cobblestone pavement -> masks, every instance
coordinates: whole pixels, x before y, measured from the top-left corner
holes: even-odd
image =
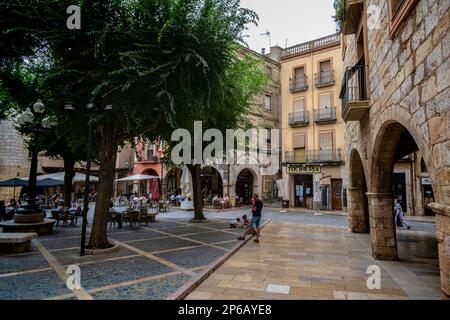
[[[413,230],[397,230],[399,261],[377,261],[370,255],[370,239],[368,234],[352,234],[346,230],[346,217],[337,217],[315,216],[311,214],[284,215],[273,212],[271,216],[273,220],[263,231],[260,244],[249,242],[190,294],[187,299],[344,299],[446,299],[440,292],[438,256],[435,235],[435,227],[433,223],[411,222]],[[373,265],[379,267],[381,272],[381,289],[370,290],[367,285],[368,276],[367,269]]]
[[[19,299],[121,299],[134,300],[165,299],[213,262],[224,255],[237,244],[237,231],[228,229],[227,221],[215,219],[206,224],[196,225],[191,224],[188,219],[192,214],[176,219],[170,219],[158,216],[158,223],[143,224],[140,229],[130,230],[126,223],[123,229],[109,229],[109,239],[121,245],[118,251],[102,255],[79,257],[79,251],[81,227],[58,227],[53,234],[33,240],[33,252],[16,255],[0,255],[0,300]],[[81,270],[81,290],[70,291],[66,285],[67,276],[66,271],[69,265],[78,265]]]

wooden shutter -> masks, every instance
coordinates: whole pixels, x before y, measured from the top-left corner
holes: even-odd
[[[305,162],[306,160],[306,150],[303,148],[295,148],[294,151],[294,161],[297,162]]]
[[[321,150],[330,149],[334,148],[333,147],[333,132],[329,131],[331,132],[326,132],[320,133],[319,139],[320,147]]]
[[[301,68],[296,68],[295,71],[295,77],[297,80],[297,81],[304,78],[305,72],[305,71],[304,67],[299,67]]]
[[[323,72],[327,72],[331,70],[331,61],[329,60],[321,62],[320,63],[320,71]]]
[[[303,96],[302,98],[298,98],[294,100],[294,104],[293,108],[294,113],[299,112],[304,112],[305,110],[305,99]]]
[[[327,93],[325,94],[321,94],[319,98],[320,102],[319,101],[321,110],[322,109],[325,109],[326,107],[331,108],[332,106],[332,100],[331,93]]]
[[[306,148],[306,137],[305,133],[297,133],[293,135],[293,147],[296,148]]]

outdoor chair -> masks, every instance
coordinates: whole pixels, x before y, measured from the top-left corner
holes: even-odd
[[[132,211],[134,212],[129,212],[129,227],[130,229],[134,226],[140,227],[140,215],[138,211]]]
[[[117,223],[119,227],[120,225],[120,215],[119,215],[115,213],[110,213],[109,224],[110,222],[110,229],[111,229],[113,225],[115,229],[116,222]]]

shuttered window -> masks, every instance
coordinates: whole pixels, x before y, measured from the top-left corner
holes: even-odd
[[[304,112],[305,110],[305,99],[303,96],[302,98],[298,98],[294,100],[293,111],[295,113],[300,112]]]
[[[332,97],[331,93],[327,93],[325,94],[321,94],[319,97],[320,102],[319,100],[320,107],[321,109],[330,108],[332,107]]]
[[[319,138],[320,148],[321,150],[332,149],[333,147],[333,132],[329,131],[330,132],[324,132],[320,133]]]
[[[296,148],[306,148],[306,134],[304,133],[297,133],[293,135],[293,147]]]

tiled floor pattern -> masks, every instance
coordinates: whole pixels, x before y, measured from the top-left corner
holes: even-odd
[[[437,247],[434,232],[397,230],[398,244],[400,261],[378,261],[373,259],[371,255],[369,234],[357,235],[349,232],[342,226],[311,225],[298,223],[288,223],[274,221],[263,230],[260,244],[249,242],[194,290],[187,299],[326,299],[440,299],[445,298],[440,291]],[[380,266],[381,272],[381,290],[370,290],[367,286],[367,268],[372,265]]]
[[[224,255],[238,243],[236,239],[239,231],[229,229],[226,221],[215,219],[206,224],[193,225],[186,219],[161,219],[156,223],[144,225],[138,230],[130,230],[126,224],[123,229],[109,229],[109,238],[120,245],[120,250],[109,254],[79,257],[80,228],[58,227],[53,235],[39,237],[33,244],[33,252],[17,255],[0,255],[0,299],[111,299],[118,300],[123,299],[134,300],[165,299],[204,269],[212,262]],[[65,271],[69,265],[78,265],[81,271],[81,290],[69,290],[65,283],[69,275]]]

